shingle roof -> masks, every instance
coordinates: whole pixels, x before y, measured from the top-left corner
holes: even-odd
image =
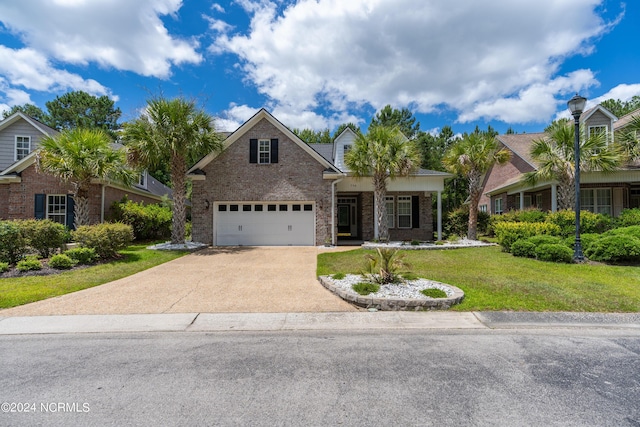
[[[501,135],[497,136],[499,142],[500,142],[505,146],[532,166],[535,167],[535,163],[530,153],[531,146],[534,140],[544,138],[546,134],[543,132],[538,133],[510,134]]]
[[[640,117],[640,109],[631,112],[623,116],[617,120],[614,124],[614,130],[618,130],[624,127],[630,123],[632,121],[633,117]]]
[[[333,164],[333,144],[315,143],[311,144],[308,144],[308,146],[315,150],[318,153],[325,159]]]

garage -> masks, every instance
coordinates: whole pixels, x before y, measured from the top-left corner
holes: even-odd
[[[280,202],[232,202],[219,202],[215,204],[214,219],[214,244],[218,246],[311,246],[315,245],[315,212],[314,203],[310,201]]]

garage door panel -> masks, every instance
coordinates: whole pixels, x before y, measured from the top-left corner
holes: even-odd
[[[220,202],[224,205],[238,204],[241,208],[237,211],[220,211],[216,208],[214,223],[215,241],[217,246],[242,245],[248,246],[289,245],[315,245],[315,210],[307,211],[301,209],[303,204],[313,206],[312,202],[276,202],[276,211],[269,211],[265,202],[262,211],[255,211],[254,204],[250,211],[244,211],[241,202]],[[287,211],[281,210],[280,205],[287,205]],[[298,205],[300,210],[293,211],[293,205]]]

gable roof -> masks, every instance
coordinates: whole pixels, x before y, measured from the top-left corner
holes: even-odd
[[[547,135],[543,132],[538,133],[514,134],[506,134],[497,136],[498,141],[515,154],[535,169],[537,169],[535,162],[530,153],[531,146],[534,140],[543,138]]]
[[[224,140],[222,151],[212,152],[204,157],[188,170],[187,174],[192,174],[197,170],[205,167],[221,153],[238,140],[248,131],[256,125],[260,120],[265,119],[318,162],[326,168],[331,170],[335,170],[333,163],[329,161],[313,149],[279,121],[265,109],[261,109]]]
[[[610,120],[614,121],[618,118],[617,117],[607,109],[599,104],[592,108],[582,113],[580,117],[580,121],[581,123],[587,121],[595,112],[599,111],[606,115]]]
[[[17,110],[17,112],[8,117],[0,122],[0,131],[21,119],[25,120],[28,123],[39,131],[46,136],[54,136],[58,134],[58,131],[44,124],[21,112]]]

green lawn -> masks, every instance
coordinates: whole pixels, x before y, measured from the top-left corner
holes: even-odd
[[[73,292],[103,284],[127,276],[185,255],[188,252],[172,251],[161,251],[145,249],[150,243],[131,245],[125,250],[121,251],[123,258],[115,261],[90,267],[48,276],[34,276],[15,278],[0,278],[0,308],[9,308]]]
[[[449,250],[407,250],[405,261],[412,265],[409,270],[422,277],[457,286],[465,292],[465,299],[460,305],[454,306],[451,310],[464,311],[489,310],[540,311],[621,312],[640,312],[640,266],[619,266],[580,264],[557,264],[516,257],[502,252],[498,246]],[[338,273],[359,273],[363,265],[363,254],[374,251],[355,250],[347,252],[323,253],[318,256],[318,276]]]

